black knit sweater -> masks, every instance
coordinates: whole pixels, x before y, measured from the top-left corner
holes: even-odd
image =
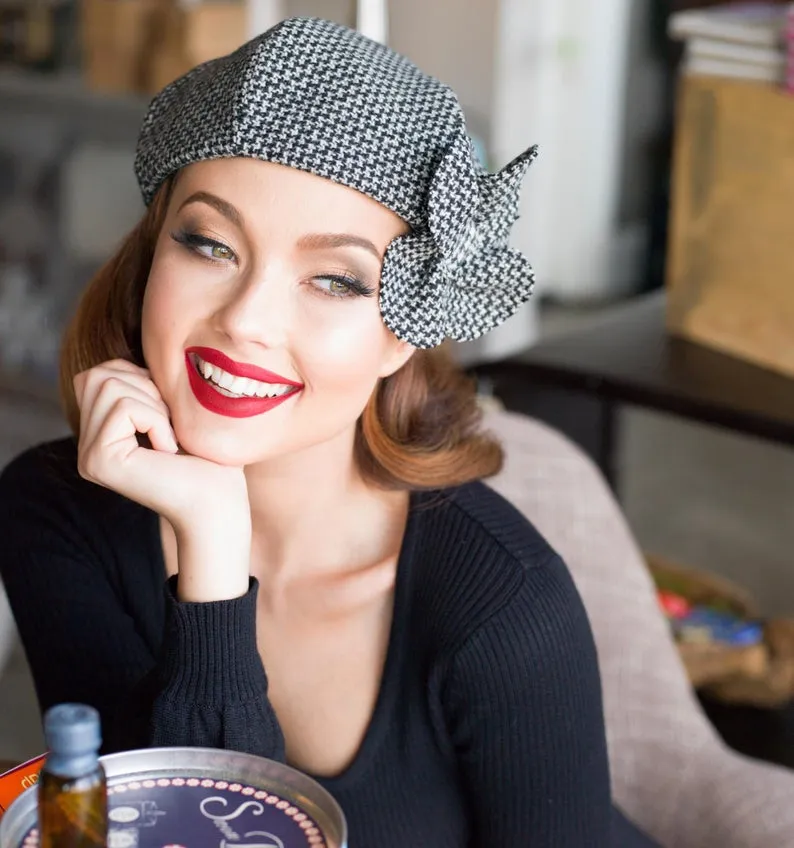
[[[598,665],[587,617],[565,565],[525,518],[485,485],[473,484],[447,491],[413,494],[396,580],[393,622],[381,686],[372,720],[354,762],[339,776],[318,779],[336,798],[348,817],[351,848],[418,846],[425,848],[490,848],[646,845],[645,841],[611,806]],[[268,679],[255,643],[256,580],[240,599],[202,604],[177,602],[173,580],[166,582],[157,515],[123,497],[81,479],[76,472],[76,444],[64,439],[26,452],[0,476],[0,569],[32,671],[42,711],[57,702],[76,701],[94,705],[102,715],[107,751],[147,746],[191,745],[233,749],[284,760],[284,739],[268,697]]]

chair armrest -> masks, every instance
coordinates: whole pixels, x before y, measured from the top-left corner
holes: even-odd
[[[794,771],[752,761],[728,749],[712,727],[694,695],[659,604],[645,561],[620,509],[599,470],[581,450],[556,431],[523,415],[490,411],[485,424],[502,440],[506,456],[504,470],[490,483],[528,517],[566,562],[586,606],[598,650],[614,798],[626,814],[663,845],[708,848],[775,848],[794,843]]]

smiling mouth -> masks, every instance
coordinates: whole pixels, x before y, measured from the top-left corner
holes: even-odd
[[[199,377],[221,395],[233,399],[275,399],[283,397],[298,390],[296,386],[278,383],[271,383],[259,381],[248,378],[235,376],[204,360],[192,351],[188,356],[193,367]]]

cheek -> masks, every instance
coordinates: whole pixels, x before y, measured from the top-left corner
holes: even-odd
[[[170,278],[166,268],[153,265],[146,287],[142,309],[141,327],[143,350],[147,365],[154,374],[162,370],[167,352],[174,343],[179,343],[181,330],[189,323],[191,305],[186,299],[180,287],[167,284]]]
[[[304,378],[318,396],[330,397],[334,393],[334,402],[340,403],[347,409],[354,405],[363,407],[377,382],[387,347],[387,332],[376,309],[354,315],[355,309],[343,320],[331,326],[317,327],[301,341],[299,347],[302,351],[300,366]]]
[[[168,297],[166,287],[158,284],[156,276],[150,275],[144,297],[141,322],[141,330],[143,351],[147,367],[154,372],[158,371],[163,355],[165,344],[164,340],[169,334],[168,329],[172,312],[167,303]]]

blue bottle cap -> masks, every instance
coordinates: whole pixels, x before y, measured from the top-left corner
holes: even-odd
[[[50,752],[60,757],[79,757],[89,754],[96,754],[102,743],[99,713],[93,707],[75,703],[66,703],[52,707],[46,712],[44,720],[44,734],[46,744]]]

